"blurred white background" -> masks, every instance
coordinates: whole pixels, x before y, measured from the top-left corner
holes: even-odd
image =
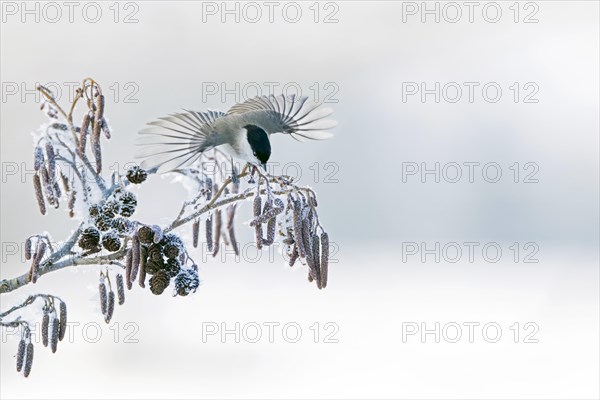
[[[280,255],[264,252],[257,261],[208,260],[201,265],[202,287],[190,298],[157,297],[139,287],[128,293],[126,304],[117,309],[111,327],[104,324],[97,305],[97,268],[89,267],[45,275],[37,284],[0,297],[3,310],[34,292],[56,293],[68,302],[74,330],[54,355],[39,345],[31,377],[25,379],[14,370],[17,335],[2,332],[0,374],[2,398],[230,398],[241,397],[306,398],[599,398],[599,111],[599,4],[591,1],[479,2],[472,11],[464,3],[422,2],[276,2],[270,19],[267,3],[177,2],[84,3],[78,1],[71,15],[65,3],[3,2],[1,32],[2,280],[24,273],[29,265],[10,247],[32,234],[47,230],[60,241],[77,225],[59,210],[40,217],[32,190],[31,132],[45,121],[32,90],[37,82],[62,89],[63,104],[68,100],[70,84],[91,75],[110,96],[106,110],[114,135],[105,148],[106,164],[121,168],[133,159],[135,133],[149,120],[181,108],[225,110],[258,87],[267,95],[270,88],[295,87],[333,107],[339,124],[331,141],[300,144],[283,136],[273,138],[273,169],[301,166],[301,182],[313,186],[319,195],[320,216],[339,250],[327,290],[320,291],[306,282],[306,270],[285,268]],[[142,221],[163,224],[176,215],[187,193],[167,177],[153,177],[137,191],[140,206],[134,217]],[[458,242],[466,252],[465,242],[479,242],[472,262],[465,252],[456,264],[444,253],[439,262],[421,250]],[[238,322],[243,327],[263,326],[259,343],[217,334],[203,338],[208,326],[233,329]],[[280,327],[293,322],[303,330],[299,342],[290,344]],[[424,322],[429,330],[440,324],[440,337],[402,334]],[[503,250],[498,262],[489,262],[480,251],[487,242]],[[502,336],[492,344],[480,329],[489,322],[502,329]],[[252,241],[251,230],[238,227],[241,243]],[[498,182],[492,184],[495,168],[481,174],[486,163],[502,171]],[[440,179],[420,172],[440,164]],[[270,344],[266,323],[280,323]],[[465,323],[479,323],[471,344]],[[452,344],[455,323],[462,327],[462,338]],[[456,164],[462,167],[462,179],[452,184]],[[478,163],[470,183],[466,163]],[[440,22],[423,10],[438,10]],[[458,85],[463,97],[452,103]],[[433,91],[422,98],[421,84]],[[406,174],[414,165],[420,169],[415,175]],[[247,206],[238,221],[250,216]],[[98,326],[102,337],[93,341]]]

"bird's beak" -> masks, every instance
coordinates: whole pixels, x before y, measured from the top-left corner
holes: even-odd
[[[268,164],[264,163],[262,164],[261,165],[261,166],[266,173],[267,171],[267,165]]]

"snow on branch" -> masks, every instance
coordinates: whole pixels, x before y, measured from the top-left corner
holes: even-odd
[[[33,234],[25,240],[24,251],[28,266],[22,275],[0,281],[0,294],[12,292],[24,286],[38,282],[44,275],[69,267],[92,265],[99,266],[99,295],[103,317],[107,323],[112,319],[116,304],[123,305],[125,301],[125,290],[138,286],[158,295],[163,294],[170,286],[173,296],[185,296],[196,291],[200,283],[197,264],[190,255],[189,246],[198,247],[203,239],[214,258],[223,244],[231,247],[237,256],[239,247],[235,232],[236,213],[243,202],[253,201],[253,217],[249,225],[254,231],[258,250],[279,241],[291,267],[296,263],[308,266],[308,280],[321,289],[326,287],[328,274],[329,238],[322,226],[317,211],[317,196],[311,188],[298,186],[290,177],[269,175],[249,163],[240,169],[229,156],[216,149],[203,154],[198,163],[189,168],[172,171],[190,192],[190,198],[183,203],[175,218],[165,226],[135,220],[135,212],[139,201],[133,188],[144,183],[153,170],[146,171],[137,166],[130,167],[124,175],[114,172],[108,178],[103,172],[103,143],[114,135],[109,125],[101,85],[87,77],[76,91],[72,102],[66,109],[60,106],[51,91],[42,86],[37,87],[44,97],[42,108],[50,120],[34,133],[34,166],[33,191],[41,214],[45,216],[52,209],[65,208],[70,219],[76,220],[76,228],[60,246],[56,246],[48,233]],[[21,328],[21,337],[17,353],[17,371],[29,376],[33,359],[30,325],[18,312],[28,307],[41,307],[43,312],[42,335],[44,345],[50,344],[53,352],[64,335],[67,315],[66,303],[54,295],[37,294],[28,297],[24,302],[0,314],[0,328]],[[192,232],[192,243],[186,244],[175,231],[188,223]],[[74,120],[75,110],[83,107],[82,115]]]

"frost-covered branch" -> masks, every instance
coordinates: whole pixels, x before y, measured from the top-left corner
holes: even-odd
[[[42,308],[43,314],[41,328],[41,334],[43,346],[47,348],[49,344],[53,354],[57,351],[58,341],[62,341],[65,335],[67,326],[67,307],[65,302],[58,297],[47,294],[30,295],[23,303],[14,306],[5,312],[0,313],[0,327],[5,328],[19,328],[21,331],[21,338],[19,343],[16,357],[17,371],[23,373],[25,377],[29,376],[33,361],[34,350],[33,343],[31,339],[31,325],[28,321],[22,320],[20,316],[10,319],[11,315],[17,311],[29,307],[34,307],[34,303],[39,299],[45,301]]]
[[[192,247],[197,248],[203,241],[214,258],[224,243],[239,254],[235,219],[242,204],[252,202],[252,216],[249,225],[253,229],[257,248],[268,247],[280,240],[290,265],[308,265],[308,279],[320,289],[327,287],[328,274],[329,239],[318,217],[316,193],[310,188],[299,186],[290,177],[269,175],[250,163],[239,168],[230,157],[218,149],[206,151],[192,167],[172,171],[172,176],[188,190],[189,196],[171,222],[163,227],[133,218],[138,202],[136,186],[144,183],[155,171],[133,166],[123,174],[113,173],[108,180],[103,174],[103,142],[113,137],[105,112],[105,103],[100,84],[87,77],[76,91],[72,104],[64,108],[60,106],[51,92],[41,85],[38,89],[44,96],[42,107],[50,120],[34,133],[34,168],[33,189],[42,216],[66,204],[69,217],[78,222],[71,234],[57,249],[48,233],[34,234],[26,239],[24,249],[29,268],[20,276],[0,281],[0,294],[5,294],[37,281],[47,274],[71,267],[95,265],[99,267],[99,295],[103,317],[108,324],[117,305],[125,303],[125,288],[131,290],[135,283],[156,295],[163,294],[170,286],[174,296],[185,296],[196,291],[200,283],[197,266],[188,247],[176,231],[189,223],[192,231]],[[16,315],[26,307],[33,307],[37,299],[44,299],[42,328],[45,345],[49,338],[53,352],[66,323],[66,304],[55,295],[31,295],[22,303],[0,313],[0,328],[21,328],[21,338],[17,354],[17,370],[29,376],[33,354],[29,323]],[[75,118],[75,112],[81,108],[82,118]]]

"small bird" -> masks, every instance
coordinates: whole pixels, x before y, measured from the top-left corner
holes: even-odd
[[[198,160],[203,153],[214,148],[219,148],[235,158],[265,168],[271,154],[270,135],[276,133],[288,134],[293,138],[300,141],[304,139],[321,140],[334,136],[327,130],[336,126],[336,121],[326,118],[334,112],[330,109],[310,101],[304,96],[269,95],[256,97],[237,104],[230,108],[227,113],[216,111],[199,112],[186,110],[168,115],[150,123],[141,131],[137,143],[141,148],[134,154],[138,158],[144,158],[140,166],[145,169],[157,168],[158,173],[186,167]]]

